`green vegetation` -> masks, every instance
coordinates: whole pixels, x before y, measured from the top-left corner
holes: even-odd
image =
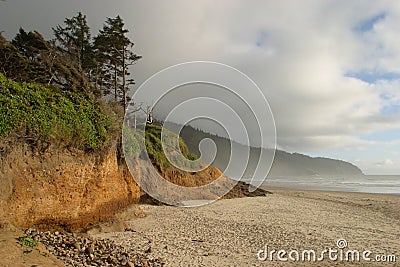
[[[53,27],[54,39],[46,40],[41,33],[36,31],[26,32],[22,27],[11,41],[7,41],[0,33],[0,71],[8,78],[21,82],[32,82],[47,85],[53,85],[65,91],[78,92],[93,96],[99,99],[104,96],[109,96],[121,104],[120,108],[124,111],[129,100],[128,91],[135,81],[130,77],[129,68],[142,57],[133,52],[133,42],[127,37],[128,31],[121,17],[107,18],[103,27],[96,36],[92,37],[90,28],[86,20],[86,16],[79,12],[75,17],[64,19],[64,24]]]
[[[92,150],[101,149],[114,138],[118,128],[115,123],[116,119],[111,112],[106,112],[105,107],[93,98],[83,93],[64,91],[54,86],[45,86],[36,84],[16,82],[7,78],[0,73],[0,138],[6,137],[15,132],[20,136],[37,142],[57,144],[74,147],[86,150]],[[162,149],[161,136],[162,126],[147,124],[146,129],[146,146],[149,157],[161,170],[171,166]],[[140,140],[140,130],[135,130],[131,128],[123,128],[125,142],[130,145],[125,146],[124,157],[138,156],[144,147],[144,142]],[[188,160],[196,160],[197,156],[189,152],[188,148],[180,137],[179,142],[180,151]],[[166,129],[166,135],[176,135]]]
[[[163,170],[171,166],[171,164],[164,154],[161,141],[161,135],[162,127],[155,125],[147,125],[146,130],[146,144],[147,152],[150,158],[157,167],[161,170]],[[199,159],[197,156],[189,152],[188,148],[184,142],[182,138],[179,138],[179,145],[180,151],[183,155],[186,159],[193,160]],[[175,135],[174,133],[168,130],[164,129],[166,132],[166,136],[171,135]],[[194,162],[190,162],[191,165],[186,167],[193,167]],[[176,151],[176,155],[178,157],[179,151]],[[174,162],[179,162],[179,160],[175,160],[178,158],[175,158]],[[165,145],[172,145],[167,142]],[[168,138],[165,139],[168,140]]]
[[[21,244],[22,246],[27,247],[31,247],[31,248],[39,246],[38,245],[38,241],[36,241],[33,237],[29,236],[22,236],[24,237],[19,237],[18,240]]]
[[[125,143],[123,157],[125,158],[129,158],[138,156],[143,148],[144,148],[142,139],[140,133],[139,135],[139,130],[135,130],[132,128],[128,127],[124,127],[123,130],[124,141]]]
[[[160,171],[164,170],[172,165],[164,153],[162,145],[161,138],[162,127],[157,125],[147,124],[145,132],[145,143],[147,152],[150,159],[159,169]],[[124,144],[124,154],[125,158],[139,156],[144,150],[144,143],[142,139],[143,134],[143,129],[139,129],[135,130],[133,128],[125,127],[123,130],[125,146]],[[179,151],[173,151],[174,162],[183,163],[177,158],[180,153],[182,153],[184,157],[192,161],[199,158],[195,155],[190,153],[183,139],[179,138]],[[164,129],[167,138],[166,139],[167,141],[165,145],[172,147],[172,141],[167,137],[177,138],[177,136],[171,131]],[[193,167],[193,162],[190,167]]]
[[[0,137],[4,137],[17,130],[24,138],[45,142],[60,143],[84,149],[98,149],[103,147],[109,140],[111,136],[110,132],[114,130],[111,117],[105,113],[99,102],[83,93],[63,91],[56,87],[43,86],[35,84],[15,82],[7,78],[0,73]]]
[[[85,15],[79,12],[75,17],[64,19],[64,24],[53,28],[54,39],[46,39],[37,31],[26,32],[22,27],[14,38],[8,42],[0,33],[0,140],[11,135],[34,146],[54,144],[91,151],[101,149],[112,140],[119,144],[120,133],[116,131],[121,129],[122,120],[129,99],[128,92],[134,82],[129,73],[129,67],[141,58],[133,52],[134,43],[127,37],[128,31],[121,17],[107,18],[98,34],[93,37]],[[127,154],[139,154],[139,147],[136,141]],[[132,143],[136,134],[132,131]]]

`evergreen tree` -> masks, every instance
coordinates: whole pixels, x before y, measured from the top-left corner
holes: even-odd
[[[0,71],[7,77],[14,79],[18,81],[26,81],[33,77],[29,76],[31,66],[29,60],[25,57],[19,53],[18,49],[4,38],[0,32]]]
[[[127,36],[128,30],[124,28],[124,23],[120,16],[113,18],[108,18],[98,36],[92,40],[89,27],[86,20],[86,16],[79,12],[75,17],[65,19],[65,25],[53,28],[55,39],[48,41],[37,31],[26,32],[22,27],[11,43],[0,35],[0,70],[8,77],[20,81],[34,82],[59,86],[62,90],[75,91],[81,91],[91,95],[101,96],[101,92],[106,96],[113,93],[115,100],[122,103],[125,111],[128,100],[127,93],[129,86],[134,83],[133,79],[129,79],[129,67],[141,58],[132,51],[134,44]]]
[[[57,43],[61,49],[69,55],[77,64],[77,69],[80,71],[84,71],[88,74],[93,66],[92,55],[91,37],[90,28],[87,23],[86,16],[79,12],[75,17],[64,19],[65,26],[63,27],[59,25],[55,28],[53,30]]]
[[[40,51],[45,50],[47,49],[46,42],[42,35],[39,33],[35,31],[36,32],[31,32],[27,33],[22,27],[19,30],[19,31],[11,43],[17,48],[22,55],[26,57],[30,60],[37,60],[39,55],[40,55]]]
[[[20,28],[18,33],[12,41],[11,43],[15,46],[18,51],[29,63],[29,81],[34,82],[51,84],[51,71],[49,59],[55,56],[51,57],[51,54],[55,54],[54,50],[50,42],[46,41],[42,35],[36,31],[32,32],[27,32],[22,28]]]
[[[77,65],[76,58],[71,57],[68,52],[58,47],[54,41],[48,41],[37,31],[27,33],[24,29],[20,29],[13,41],[2,48],[4,54],[9,54],[12,52],[12,57],[8,56],[11,60],[7,60],[8,64],[5,68],[9,73],[5,72],[7,77],[16,79],[21,81],[34,82],[51,85],[49,84],[58,85],[61,89],[71,91],[82,91],[89,94],[93,92],[92,87],[84,73],[78,70]],[[18,71],[15,66],[23,65]]]
[[[87,86],[86,90],[90,91],[100,98],[101,93],[97,90],[95,85],[99,68],[95,60],[90,29],[86,19],[86,15],[84,15],[80,12],[75,16],[64,20],[65,26],[58,25],[57,27],[53,29],[55,40],[59,50],[63,52],[62,56],[63,60],[68,62],[71,67],[75,77],[82,76],[81,83],[80,87]]]
[[[128,30],[124,28],[124,23],[121,17],[117,16],[116,18],[107,18],[106,22],[103,28],[95,38],[94,45],[97,61],[102,67],[98,76],[97,83],[101,88],[105,96],[113,93],[115,101],[121,101],[125,110],[127,106],[127,93],[129,86],[134,83],[133,80],[127,78],[129,75],[129,66],[133,64],[141,58],[132,51],[134,44],[127,36]]]

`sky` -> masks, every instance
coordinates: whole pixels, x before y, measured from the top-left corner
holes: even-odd
[[[367,174],[400,174],[400,2],[396,0],[390,1],[357,0],[247,1],[243,0],[161,1],[148,0],[144,1],[127,0],[109,1],[101,0],[91,1],[31,0],[33,1],[9,0],[0,3],[0,30],[6,38],[11,39],[21,26],[28,30],[37,30],[51,38],[51,28],[63,22],[64,18],[74,16],[79,10],[86,15],[94,36],[106,18],[121,15],[130,31],[129,36],[135,44],[134,51],[144,58],[134,66],[133,74],[138,86],[153,74],[167,67],[184,62],[197,60],[218,62],[232,66],[249,76],[259,87],[267,98],[274,116],[277,134],[277,148],[292,152],[296,152],[345,160],[357,165]]]

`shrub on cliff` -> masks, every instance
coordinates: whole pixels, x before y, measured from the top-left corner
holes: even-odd
[[[4,75],[0,73],[0,138],[4,138],[13,133],[22,138],[35,142],[60,144],[86,150],[93,150],[100,149],[106,145],[113,137],[113,133],[116,127],[114,124],[111,113],[107,114],[104,107],[97,101],[90,96],[75,92],[63,91],[56,87],[45,86],[29,83],[22,83],[7,79]]]
[[[150,158],[153,162],[160,170],[164,170],[169,167],[171,167],[171,162],[167,158],[165,154],[163,149],[163,145],[161,139],[162,127],[160,126],[147,124],[146,129],[146,146],[147,152]],[[182,138],[179,137],[179,147],[180,151],[175,151],[172,153],[176,155],[171,155],[171,157],[174,157],[174,162],[178,163],[182,167],[185,163],[180,160],[179,156],[181,152],[184,157],[192,161],[199,158],[195,155],[190,153],[187,147]],[[173,132],[166,129],[164,129],[166,136],[172,138],[178,138]],[[171,139],[167,138],[166,137],[166,143],[164,145],[171,147],[174,145],[170,143]],[[189,168],[194,168],[194,162],[190,162],[191,166],[185,166]]]

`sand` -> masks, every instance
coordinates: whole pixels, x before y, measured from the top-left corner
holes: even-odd
[[[271,190],[272,194],[262,197],[221,200],[206,206],[191,208],[144,205],[140,207],[148,214],[145,218],[136,218],[127,222],[132,231],[101,233],[95,236],[110,238],[127,247],[146,253],[151,257],[163,257],[169,266],[353,266],[400,266],[400,196],[356,193],[310,191]],[[365,262],[361,256],[366,249],[372,252],[367,258],[374,260],[376,255],[387,255],[393,261],[390,255],[395,255],[397,262]],[[347,250],[359,250],[361,260],[352,262],[350,253],[348,262],[345,257]],[[317,255],[317,262],[308,262],[308,253],[304,254],[306,261],[302,261],[303,250],[314,250]],[[276,253],[269,259],[270,250],[285,250],[286,254],[281,258],[288,258],[287,262],[279,261]],[[324,254],[324,260],[318,261],[323,249],[332,249],[331,257],[339,256],[337,260],[329,260],[328,252]],[[340,250],[337,244],[338,239],[346,240],[348,246]],[[264,256],[265,246],[269,246],[266,261],[260,261]],[[300,261],[296,262],[288,257],[289,252],[294,260],[298,252]],[[343,254],[343,261],[339,261],[341,250]]]

